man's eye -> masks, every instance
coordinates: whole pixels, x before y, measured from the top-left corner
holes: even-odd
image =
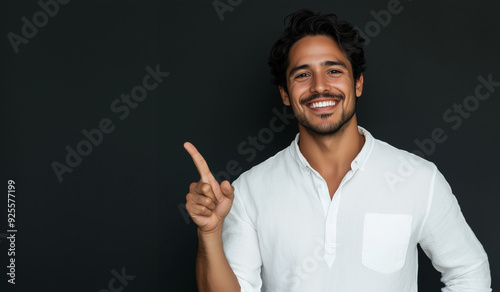
[[[297,74],[296,78],[300,78],[307,77],[307,74],[306,73],[302,73],[298,75]]]
[[[343,72],[340,71],[335,69],[333,70],[328,71],[332,74],[338,74]]]

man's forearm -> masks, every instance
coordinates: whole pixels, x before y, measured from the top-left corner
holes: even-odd
[[[443,275],[442,279],[446,286],[441,290],[445,292],[460,291],[487,292],[491,292],[491,278],[488,259],[485,259],[482,263],[478,263],[474,266],[467,269],[461,269],[458,271],[446,271]]]
[[[196,265],[196,275],[199,292],[240,292],[240,287],[237,278],[229,264],[223,250],[221,230],[208,234],[203,232],[198,229],[199,244]]]

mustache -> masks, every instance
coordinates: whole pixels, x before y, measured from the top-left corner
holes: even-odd
[[[301,101],[301,104],[306,104],[316,99],[321,98],[337,98],[341,100],[341,101],[345,99],[345,97],[344,95],[340,93],[336,94],[332,93],[323,93],[321,94],[313,94],[306,98]]]

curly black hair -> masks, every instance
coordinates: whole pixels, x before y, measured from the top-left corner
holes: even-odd
[[[336,14],[327,14],[315,13],[306,9],[301,9],[290,15],[285,18],[285,26],[288,19],[288,24],[281,37],[273,46],[269,55],[268,64],[271,68],[271,73],[273,77],[272,83],[282,87],[288,92],[286,81],[286,70],[289,64],[288,55],[291,48],[297,41],[306,36],[324,35],[333,38],[346,55],[352,66],[354,77],[357,81],[366,68],[366,63],[364,55],[364,40],[353,26],[347,22],[338,20]]]

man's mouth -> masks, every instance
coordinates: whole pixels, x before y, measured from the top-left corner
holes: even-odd
[[[314,102],[309,104],[308,107],[313,109],[316,108],[322,108],[326,107],[335,106],[337,103],[337,101],[323,101],[321,102]]]
[[[333,110],[340,102],[341,100],[337,98],[319,98],[311,101],[305,104],[307,107],[317,112],[324,112]]]
[[[322,94],[315,94],[303,99],[301,103],[313,111],[319,114],[322,114],[333,111],[339,103],[345,99],[343,94],[324,93]]]

